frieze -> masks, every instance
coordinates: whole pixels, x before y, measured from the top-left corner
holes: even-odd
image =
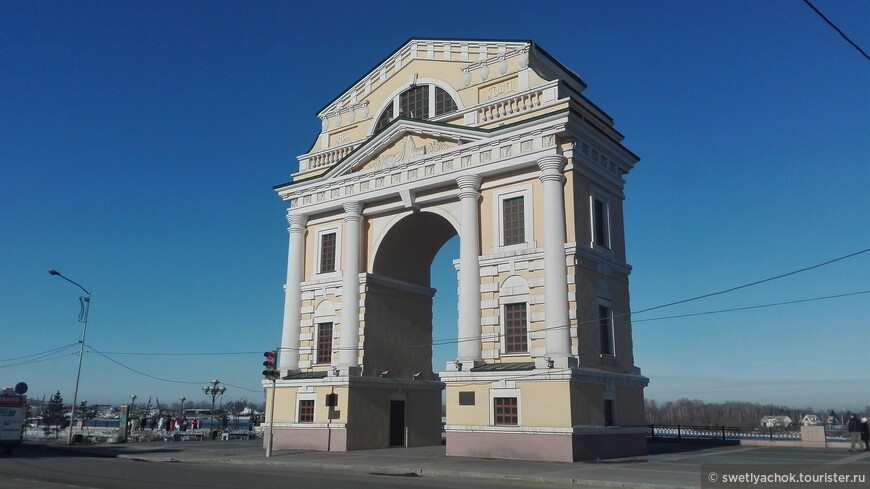
[[[444,147],[439,144],[416,146],[409,134],[393,148],[399,148],[396,152],[374,161],[384,161],[391,157],[392,165],[376,168],[366,167],[367,172],[346,174],[351,178],[353,183],[346,181],[325,182],[315,187],[285,195],[285,199],[293,207],[311,205],[313,200],[318,203],[327,202],[327,194],[332,201],[341,199],[339,189],[344,188],[343,196],[347,196],[399,185],[416,180],[471,167],[477,164],[489,164],[497,160],[511,159],[521,155],[531,155],[535,152],[555,148],[558,143],[555,134],[565,129],[564,121],[545,128],[540,128],[527,132],[524,136],[533,136],[533,139],[520,140],[520,136],[515,136],[497,141],[491,141],[483,145],[468,146],[458,152],[427,155],[427,148]],[[599,153],[599,166],[609,169],[617,166],[609,159],[606,166],[601,163],[601,156]],[[416,150],[415,161],[401,162],[415,154],[412,150]],[[454,148],[448,141],[447,148]],[[590,155],[593,148],[588,148]]]

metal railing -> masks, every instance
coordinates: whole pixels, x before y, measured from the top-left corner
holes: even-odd
[[[801,434],[800,427],[778,428],[758,428],[748,429],[737,427],[720,426],[676,425],[663,425],[649,424],[649,435],[650,439],[683,439],[706,440],[767,440],[774,441],[778,440],[789,441],[801,440]],[[849,436],[842,427],[838,426],[825,426],[825,434],[827,441],[847,441]]]

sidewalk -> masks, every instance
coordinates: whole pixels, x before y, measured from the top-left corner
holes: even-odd
[[[699,488],[702,464],[757,464],[761,463],[828,464],[855,463],[870,464],[870,454],[827,449],[695,445],[668,443],[650,443],[650,454],[646,456],[593,462],[562,463],[453,457],[445,457],[445,447],[397,448],[348,452],[328,452],[277,450],[267,459],[260,440],[230,441],[129,443],[116,445],[46,445],[52,449],[90,455],[160,462],[168,461],[207,464],[211,463],[257,465],[277,467],[351,471],[382,474],[403,474],[414,473],[421,476],[444,478],[478,478],[591,487],[654,488]]]

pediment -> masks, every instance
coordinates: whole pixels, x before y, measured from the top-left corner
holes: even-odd
[[[458,126],[454,127],[414,120],[399,120],[382,133],[377,135],[355,150],[340,164],[328,172],[327,178],[354,173],[366,173],[405,164],[443,152],[448,152],[462,144],[483,139],[484,135],[480,130]]]
[[[371,157],[369,160],[362,162],[350,171],[357,173],[363,173],[380,169],[392,167],[418,159],[423,156],[456,147],[458,142],[430,136],[405,134],[402,138]]]

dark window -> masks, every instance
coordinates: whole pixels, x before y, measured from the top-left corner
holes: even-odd
[[[613,400],[604,399],[604,420],[605,426],[614,426],[614,404]]]
[[[381,130],[385,127],[392,121],[393,117],[393,106],[391,103],[387,108],[381,115],[376,124],[376,132]]]
[[[510,245],[517,244],[525,242],[524,224],[524,196],[508,198],[503,200],[503,241],[505,246]]]
[[[505,304],[504,309],[505,316],[504,320],[505,334],[505,349],[506,353],[523,353],[528,351],[527,318],[527,303]]]
[[[318,324],[317,333],[317,344],[316,363],[321,364],[327,364],[331,362],[332,356],[333,328],[333,323],[330,322]]]
[[[517,398],[511,397],[498,397],[494,399],[494,425],[518,425],[518,405]]]
[[[611,309],[605,306],[599,305],[599,319],[600,341],[600,351],[602,355],[614,356],[612,322]]]
[[[605,248],[610,249],[610,236],[609,213],[608,204],[602,200],[593,197],[594,210],[593,208],[593,239],[594,243]]]
[[[299,423],[314,423],[314,400],[299,400]]]
[[[430,119],[430,85],[421,85],[409,89],[399,95],[398,114],[394,114],[393,103],[388,104],[386,109],[380,115],[375,125],[375,132],[382,130],[396,117],[401,117],[413,119]],[[456,111],[458,107],[452,97],[444,90],[434,86],[434,117]]]
[[[459,405],[467,405],[471,406],[475,405],[475,391],[459,391]]]
[[[435,87],[435,111],[434,115],[437,116],[458,110],[456,103],[446,91],[438,87]]]
[[[321,236],[320,273],[335,272],[336,245],[336,233],[329,233]]]
[[[428,119],[429,115],[429,104],[428,85],[424,85],[413,88],[402,93],[399,100],[400,112],[401,117],[416,119]]]

